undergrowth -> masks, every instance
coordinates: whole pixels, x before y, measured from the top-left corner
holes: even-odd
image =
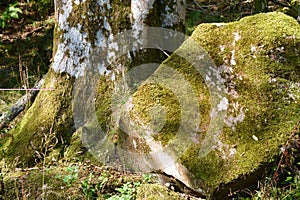
[[[18,6],[18,3],[11,3],[13,4],[9,4],[9,5],[2,13],[0,17],[0,27],[3,29],[7,28],[9,26],[12,19],[17,19],[19,18],[19,14],[23,12],[22,11]]]

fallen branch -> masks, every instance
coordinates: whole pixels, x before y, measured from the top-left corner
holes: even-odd
[[[0,131],[4,128],[8,126],[10,122],[14,119],[24,110],[26,106],[29,102],[33,102],[35,98],[44,82],[44,79],[41,79],[34,87],[17,101],[9,110],[10,111],[5,112],[0,115]]]

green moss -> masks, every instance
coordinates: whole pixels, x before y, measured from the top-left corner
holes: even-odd
[[[96,99],[95,106],[97,118],[100,126],[103,131],[107,132],[112,124],[110,124],[111,110],[111,101],[112,103],[111,97],[113,90],[113,85],[112,81],[108,78],[102,75],[99,79],[97,88],[96,89]]]
[[[161,112],[158,110],[151,110],[157,103],[161,105],[164,109],[169,111],[165,115],[160,117],[166,117],[166,119],[164,127],[168,127],[168,130],[164,130],[163,127],[155,137],[154,135],[154,139],[161,141],[165,146],[170,139],[174,137],[180,125],[180,120],[181,118],[180,113],[180,109],[178,105],[178,101],[172,92],[162,87],[156,85],[150,84],[146,84],[139,88],[139,90],[133,95],[134,99],[133,104],[139,106],[135,106],[132,113],[138,114],[138,118],[145,122],[154,123],[152,124],[145,124],[154,128],[159,125],[160,121],[159,119],[154,119],[161,113],[152,113],[155,112]],[[141,126],[143,124],[138,124]]]
[[[227,98],[229,102],[226,121],[230,116],[235,117],[242,113],[244,117],[241,121],[234,124],[225,125],[222,133],[216,142],[215,147],[205,158],[199,158],[199,151],[201,146],[196,144],[185,152],[180,158],[180,162],[184,164],[196,177],[204,182],[212,193],[221,185],[225,186],[223,192],[229,192],[229,185],[235,180],[242,184],[246,180],[242,177],[253,177],[262,172],[258,170],[267,165],[278,155],[279,148],[287,139],[292,128],[298,120],[300,93],[299,89],[300,75],[299,71],[300,27],[296,20],[281,13],[273,12],[243,18],[239,21],[218,26],[213,24],[203,24],[198,26],[191,37],[205,48],[220,70],[224,67],[231,68],[231,72],[223,71],[222,75],[225,80],[225,85],[228,91]],[[148,83],[155,78],[150,78],[137,91],[133,96],[132,121],[137,121],[141,124],[149,124],[151,118],[148,113],[153,105],[159,103],[166,108],[166,113],[170,113],[166,118],[166,122],[162,130],[164,136],[156,139],[166,144],[175,135],[181,115],[179,111],[180,106],[172,92],[159,86],[153,86]],[[209,116],[211,109],[209,101],[209,94],[202,78],[192,66],[174,53],[163,64],[177,70],[192,86],[197,95],[201,114],[200,130],[205,131],[197,134],[200,139],[205,136],[205,132],[210,120]],[[164,67],[160,66],[153,76],[164,74],[163,80],[176,79],[179,77],[171,77],[164,71]],[[193,51],[193,46],[182,45],[176,52]],[[178,90],[185,90],[184,86],[177,84]],[[185,127],[192,127],[191,122],[186,122]],[[239,189],[238,183],[231,189]],[[229,92],[237,92],[236,96]]]
[[[175,193],[175,192],[168,189],[166,187],[159,184],[142,184],[137,190],[137,195],[136,199],[139,200],[145,200],[143,199],[151,200],[164,199],[173,200],[177,200],[186,199],[183,197],[179,195],[181,194]]]
[[[209,34],[203,31],[210,25],[199,26],[192,37],[201,42],[206,41],[205,48],[219,60],[223,57],[228,55],[221,52],[215,48],[221,45],[226,45],[228,49],[237,51],[236,57],[237,65],[233,67],[236,75],[242,72],[244,80],[236,82],[236,90],[240,96],[237,100],[230,98],[231,102],[237,101],[242,105],[247,105],[246,117],[242,123],[238,124],[235,131],[228,129],[224,129],[224,141],[232,145],[237,146],[237,153],[234,160],[227,161],[227,165],[232,167],[228,172],[235,172],[226,174],[231,174],[222,178],[214,177],[206,181],[214,187],[221,183],[227,183],[231,181],[241,174],[248,174],[258,168],[261,163],[267,162],[278,154],[278,148],[288,138],[288,134],[297,119],[296,114],[297,107],[296,102],[287,103],[284,98],[287,94],[282,91],[280,79],[283,78],[287,81],[299,81],[299,73],[295,76],[295,69],[299,64],[299,57],[296,49],[299,49],[300,30],[299,26],[295,20],[280,13],[267,13],[245,18],[238,22],[229,24],[218,28],[210,26],[211,30]],[[277,53],[285,58],[284,62],[273,60],[270,54],[276,54],[275,49],[284,47],[284,52]],[[239,32],[241,38],[236,44],[236,46],[232,46],[233,32]],[[256,58],[250,53],[251,45],[262,49],[255,54]],[[276,84],[269,84],[270,79],[275,77],[278,80]],[[207,37],[210,33],[220,40],[212,40]],[[223,180],[212,185],[210,181],[219,179]],[[259,142],[252,139],[253,135],[258,136]],[[228,37],[218,37],[220,32]],[[286,40],[291,37],[295,38],[291,41]]]
[[[195,31],[192,36],[195,40],[199,41],[214,59],[222,64],[222,59],[226,58],[229,60],[231,55],[229,51],[235,50],[236,65],[232,66],[235,78],[231,81],[236,83],[235,89],[239,95],[238,99],[228,96],[230,103],[237,102],[245,107],[244,111],[246,116],[242,123],[239,123],[234,131],[229,128],[224,128],[221,141],[230,145],[235,146],[237,152],[235,156],[232,160],[226,160],[222,167],[217,165],[219,162],[214,157],[213,162],[205,162],[210,166],[220,167],[223,171],[217,170],[213,172],[208,170],[192,170],[198,173],[207,175],[206,182],[213,188],[222,183],[228,183],[242,175],[246,175],[256,170],[262,163],[271,161],[273,157],[277,155],[279,146],[283,144],[289,136],[289,132],[297,120],[296,112],[298,107],[296,101],[286,101],[287,93],[282,87],[282,79],[288,85],[294,82],[299,82],[299,73],[294,73],[299,64],[299,56],[297,51],[300,45],[300,28],[295,20],[281,13],[267,13],[244,18],[238,22],[230,23],[224,26],[217,27],[209,24],[201,25]],[[241,38],[233,45],[234,32],[237,32]],[[251,45],[259,49],[256,53],[251,52]],[[220,45],[225,45],[227,51],[221,52]],[[269,83],[272,78],[276,78],[277,82],[274,84]],[[257,136],[260,140],[254,141],[253,135]],[[278,56],[282,56],[282,60],[275,60]],[[280,52],[275,52],[279,48],[285,49]],[[242,81],[237,77],[242,74]],[[294,95],[299,97],[299,93]]]
[[[82,143],[81,136],[82,130],[80,129],[78,130],[72,134],[72,137],[71,137],[69,146],[65,150],[64,155],[64,159],[67,160],[78,159],[84,154],[86,150],[84,148]]]
[[[198,71],[195,70],[192,65],[178,55],[174,54],[162,63],[167,67],[161,67],[140,87],[138,89],[132,97],[133,97],[132,103],[134,107],[131,112],[132,121],[139,121],[143,123],[138,125],[145,125],[154,129],[155,133],[154,139],[161,141],[164,146],[173,138],[174,138],[180,128],[187,129],[194,126],[194,120],[188,120],[188,118],[193,118],[196,116],[191,116],[194,112],[194,94],[199,99],[197,100],[203,102],[199,106],[202,121],[199,125],[199,129],[204,130],[206,129],[207,122],[209,121],[209,109],[210,107],[208,91],[205,85],[200,83],[204,82]],[[181,92],[186,90],[184,83],[183,85],[179,84],[181,80],[176,83],[176,79],[184,79],[184,81],[188,81],[195,94]],[[185,105],[184,107],[191,110],[187,111],[183,117],[182,112],[182,106],[180,100],[184,100]],[[156,106],[162,107],[166,116],[162,116],[159,112],[159,110],[155,110]],[[156,130],[155,129],[159,124],[155,124],[157,120],[157,123],[164,123],[162,129]],[[172,82],[177,85],[173,88],[165,87]],[[168,67],[173,67],[171,68],[177,72],[171,75]],[[161,118],[161,117],[165,117],[165,122]]]

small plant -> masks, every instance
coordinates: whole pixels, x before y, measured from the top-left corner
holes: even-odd
[[[0,18],[0,25],[2,29],[6,28],[8,23],[14,18],[17,19],[19,18],[19,13],[22,13],[22,10],[16,6],[18,6],[18,5],[17,1],[16,3],[10,4],[9,5],[4,11],[1,15]]]
[[[113,175],[109,175],[105,172],[104,172],[99,176],[97,176],[92,173],[90,173],[88,179],[85,180],[81,182],[81,184],[82,190],[85,195],[85,198],[89,200],[91,199],[95,199],[97,197],[101,197],[101,199],[116,200],[130,200],[135,199],[136,193],[136,189],[143,183],[148,183],[152,181],[152,175],[150,174],[143,174],[143,180],[140,180],[132,182],[127,182],[122,185],[122,186],[115,189],[116,192],[114,193],[107,192],[106,190],[110,187],[109,184],[113,178]]]
[[[143,177],[143,183],[147,183],[151,182],[153,177],[152,174],[144,174],[142,175]]]
[[[114,195],[107,199],[110,200],[130,200],[135,199],[136,195],[136,189],[141,186],[142,183],[147,183],[151,182],[152,178],[152,175],[150,174],[142,174],[143,178],[142,182],[140,181],[133,182],[129,182],[125,183],[122,187],[114,189],[119,193]]]
[[[67,170],[70,174],[64,176],[63,178],[63,182],[67,184],[69,186],[73,184],[78,177],[78,166],[69,166]]]
[[[109,198],[108,200],[130,200],[134,199],[136,191],[136,187],[138,187],[140,186],[140,182],[134,182],[133,184],[129,182],[127,182],[120,188],[118,188],[114,189],[120,193],[115,195],[114,195]]]
[[[270,183],[267,183],[261,186],[260,190],[255,193],[251,199],[255,200],[270,199],[282,199],[289,200],[300,199],[300,174],[299,174],[294,177],[287,177],[287,180],[292,182],[290,184],[284,187],[274,186],[270,185]],[[250,198],[241,198],[244,200],[250,200]]]
[[[55,178],[62,179],[64,183],[68,186],[70,186],[77,180],[78,176],[78,166],[69,166],[67,169],[67,171],[69,174],[63,176],[59,175],[55,176],[57,177]]]
[[[91,172],[89,175],[89,178],[86,180],[82,181],[81,185],[83,189],[83,193],[84,193],[87,199],[93,199],[93,197],[100,196],[103,192],[106,185],[109,179],[108,175],[105,173],[101,174],[98,178],[97,180]]]
[[[94,177],[92,173],[90,173],[89,176],[88,180],[85,180],[81,182],[81,185],[83,189],[83,192],[88,200],[93,198],[95,196],[96,192],[96,190],[92,183],[92,181]]]

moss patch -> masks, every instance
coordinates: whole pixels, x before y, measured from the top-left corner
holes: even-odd
[[[162,199],[175,200],[182,200],[186,198],[181,197],[180,194],[174,192],[159,184],[143,184],[138,188],[137,192],[137,196],[136,199],[139,200],[145,200],[143,199],[152,200]]]

